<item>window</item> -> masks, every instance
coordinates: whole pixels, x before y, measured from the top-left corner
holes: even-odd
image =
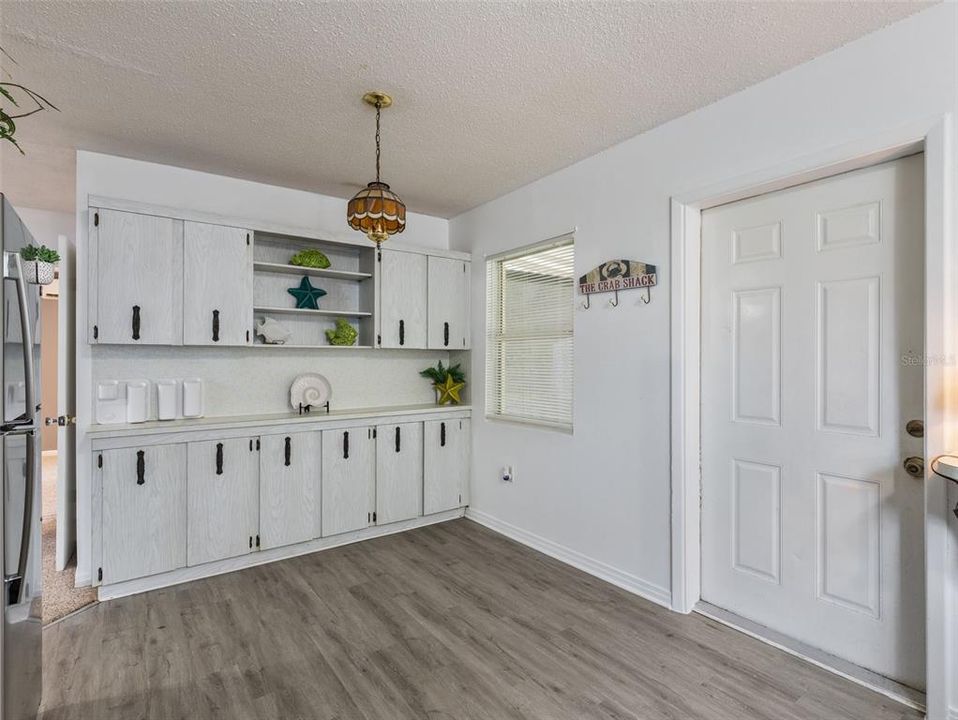
[[[486,417],[533,423],[571,431],[573,407],[573,371],[574,253],[573,236],[567,235],[549,242],[489,258],[487,269]]]

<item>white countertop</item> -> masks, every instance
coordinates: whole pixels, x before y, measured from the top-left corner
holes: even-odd
[[[209,417],[135,423],[91,425],[87,429],[87,434],[95,439],[199,430],[216,430],[274,426],[295,423],[305,424],[373,418],[460,413],[468,415],[471,411],[471,405],[444,405],[426,404],[416,405],[345,409],[333,409],[328,413],[319,409],[305,414],[294,412],[253,415]]]

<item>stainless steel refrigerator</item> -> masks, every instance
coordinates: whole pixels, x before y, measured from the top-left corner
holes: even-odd
[[[39,433],[40,388],[39,383],[39,287],[24,280],[19,249],[34,241],[4,195],[0,194],[0,263],[3,273],[3,354],[0,366],[2,419],[0,426],[0,464],[3,475],[2,514],[3,524],[2,541],[4,565],[3,586],[3,622],[0,628],[0,673],[2,680],[0,703],[0,720],[32,720],[36,718],[41,696],[42,629],[42,588],[40,516],[41,506]]]

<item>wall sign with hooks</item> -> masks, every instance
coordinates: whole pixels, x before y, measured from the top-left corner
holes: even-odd
[[[614,292],[615,298],[608,301],[610,306],[617,307],[619,303],[618,294],[620,290],[645,289],[645,295],[641,300],[647,304],[651,302],[651,287],[657,284],[656,266],[642,262],[622,259],[618,259],[605,262],[579,278],[579,293],[586,296],[586,301],[580,305],[585,309],[589,309],[591,305],[590,294]]]

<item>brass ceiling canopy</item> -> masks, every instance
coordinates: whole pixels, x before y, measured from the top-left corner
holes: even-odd
[[[392,106],[392,98],[387,94],[380,91],[372,91],[363,95],[363,101],[376,108],[376,179],[353,196],[347,207],[347,220],[352,229],[363,232],[378,247],[393,234],[402,233],[405,228],[406,207],[402,200],[380,178],[380,159],[381,153],[380,130],[380,119],[381,109]]]

